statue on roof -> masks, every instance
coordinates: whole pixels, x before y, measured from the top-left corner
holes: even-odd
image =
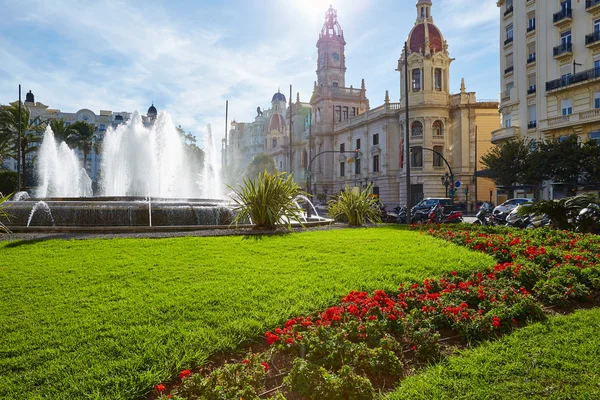
[[[260,107],[261,106],[257,107],[257,116],[263,116],[263,110],[262,112]]]

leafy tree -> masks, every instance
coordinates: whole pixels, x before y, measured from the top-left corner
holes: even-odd
[[[546,166],[549,170],[550,177],[554,182],[563,183],[571,183],[575,184],[579,181],[583,171],[584,157],[582,146],[579,144],[577,135],[571,135],[560,142],[556,140],[539,143],[540,150],[546,158]]]
[[[274,160],[265,153],[256,155],[248,166],[247,170],[246,175],[249,179],[253,179],[258,176],[264,171],[265,171],[271,174],[275,173],[277,170]]]
[[[59,119],[56,119],[49,122],[50,127],[54,134],[55,139],[62,142],[66,142],[69,135],[75,133],[72,127],[66,124],[63,118]]]
[[[582,166],[582,179],[584,183],[600,183],[600,144],[596,141],[590,140],[585,142],[582,148],[583,159]]]
[[[41,118],[30,119],[30,110],[26,107],[22,107],[21,112],[21,132],[19,132],[18,125],[19,120],[18,115],[19,110],[18,103],[0,107],[0,142],[9,142],[3,146],[7,149],[3,155],[16,159],[18,158],[17,145],[18,134],[21,138],[21,163],[23,175],[22,178],[22,187],[25,188],[27,180],[27,155],[31,153],[35,152],[39,149],[35,144],[41,141],[41,132],[44,130],[46,121],[42,121]]]
[[[97,137],[97,133],[96,132],[97,128],[95,125],[81,121],[77,121],[71,125],[71,127],[73,132],[68,136],[67,140],[68,144],[78,149],[83,152],[83,168],[87,170],[87,157],[92,150],[95,141]]]
[[[481,160],[489,172],[489,176],[496,185],[501,186],[509,187],[519,183],[522,171],[524,170],[529,152],[529,145],[524,141],[509,140],[506,144],[492,148],[488,153],[482,156]]]

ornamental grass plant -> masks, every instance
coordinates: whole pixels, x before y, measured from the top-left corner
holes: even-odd
[[[349,226],[361,226],[368,221],[375,223],[381,222],[381,215],[376,198],[372,197],[372,187],[370,184],[365,190],[355,189],[348,187],[336,197],[328,203],[328,212],[331,217],[335,219],[342,217],[347,218]]]
[[[10,195],[4,196],[5,197],[0,196],[0,233],[5,232],[10,232],[8,228],[4,225],[2,221],[8,221],[10,217],[10,214],[6,211],[8,207],[5,203],[6,203],[12,194],[8,194]]]
[[[247,222],[254,224],[254,230],[274,230],[277,226],[284,225],[291,230],[291,222],[295,221],[302,225],[301,218],[303,210],[298,205],[295,200],[297,196],[303,193],[293,179],[292,174],[286,177],[285,173],[263,171],[254,179],[244,179],[242,186],[239,190],[233,189],[236,195],[234,199],[236,206],[233,210],[236,214],[234,221],[236,224]]]

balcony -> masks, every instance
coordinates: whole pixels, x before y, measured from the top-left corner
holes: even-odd
[[[587,124],[595,124],[600,122],[600,109],[593,109],[586,111],[557,117],[549,118],[540,122],[540,130],[545,131],[559,130],[568,127],[581,127]]]
[[[527,33],[529,33],[536,30],[536,27],[534,23],[533,25],[529,25],[527,29]]]
[[[528,64],[532,63],[536,61],[536,53],[531,53],[533,54],[529,54],[527,60],[527,64]]]
[[[560,59],[572,56],[572,43],[563,43],[553,48],[553,55],[555,59]]]
[[[528,129],[535,129],[537,126],[537,121],[530,121],[528,124]]]
[[[591,49],[598,47],[600,47],[600,31],[597,31],[592,33],[585,36],[585,46]]]
[[[546,91],[548,92],[557,90],[577,83],[585,82],[590,81],[596,79],[600,77],[600,68],[593,68],[588,70],[584,71],[571,75],[566,76],[558,79],[546,82]]]
[[[520,131],[519,127],[515,126],[510,127],[502,128],[492,132],[491,140],[492,144],[498,144],[502,142],[506,141],[510,139],[517,139],[520,135]]]
[[[553,14],[553,22],[555,26],[559,26],[563,25],[572,21],[572,8],[567,8]]]
[[[600,9],[600,0],[586,0],[586,11],[590,12],[594,12]]]
[[[505,17],[512,13],[514,8],[513,7],[512,5],[508,7],[504,13],[504,15]]]
[[[533,85],[528,88],[527,93],[528,95],[535,94],[536,92],[536,90],[537,86],[535,85]]]
[[[514,38],[512,37],[508,38],[504,41],[504,46],[505,46],[513,42]]]
[[[508,74],[513,72],[514,70],[514,66],[511,66],[509,67],[504,70],[505,75],[506,74]]]

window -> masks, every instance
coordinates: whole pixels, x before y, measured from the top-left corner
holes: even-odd
[[[341,143],[340,146],[340,151],[341,153],[345,152],[345,143]]]
[[[433,136],[443,136],[443,125],[441,121],[438,120],[434,122],[432,127],[433,131]]]
[[[513,39],[513,24],[511,24],[506,27],[506,42],[512,41]]]
[[[509,113],[505,114],[504,115],[504,127],[507,128],[511,127],[511,114]]]
[[[565,12],[569,9],[571,9],[571,0],[564,0],[562,1],[561,2],[561,11]]]
[[[272,148],[278,147],[277,146],[277,138],[272,138]]]
[[[356,116],[356,107],[352,107],[352,116]]]
[[[338,82],[336,81],[334,81],[332,85],[334,87],[338,87]]]
[[[379,172],[379,155],[374,155],[373,158],[373,172]]]
[[[528,25],[527,32],[529,32],[536,29],[536,24],[535,11],[531,11],[533,12],[528,13],[527,17],[528,19]]]
[[[280,166],[280,170],[283,169],[283,165],[281,160],[279,164]]]
[[[442,90],[442,69],[440,68],[436,68],[434,72],[434,86],[435,90],[440,91]]]
[[[513,53],[509,53],[511,54],[506,55],[505,61],[506,65],[505,73],[511,72],[513,70],[514,66],[514,64]]]
[[[439,156],[443,154],[443,147],[441,146],[434,146],[433,148],[434,152],[433,161],[433,166],[436,167],[442,167],[443,165],[443,161],[441,156]]]
[[[594,69],[600,69],[600,60],[595,60],[594,63]]]
[[[564,116],[572,114],[572,99],[568,98],[570,99],[567,99],[561,100],[561,107],[562,115]]]
[[[362,160],[360,158],[356,158],[355,161],[355,175],[360,175],[361,165],[360,161]]]
[[[359,138],[357,139],[356,140],[356,148],[357,150],[360,149],[361,145],[361,139]]]
[[[599,144],[600,144],[600,131],[593,131],[595,132],[590,132],[589,136],[590,140],[594,140],[595,141]]]
[[[508,9],[512,7],[513,7],[513,0],[507,0],[506,3],[506,8]]]
[[[527,46],[527,50],[528,54],[527,63],[532,62],[536,60],[536,46],[535,41],[534,43],[529,43]]]
[[[105,124],[101,124],[99,128],[100,131],[104,131],[106,128]]]
[[[594,107],[595,109],[599,109],[600,107],[600,92],[595,92],[594,95]]]
[[[423,151],[421,147],[413,147],[410,152],[411,156],[411,167],[419,168],[423,166]]]
[[[511,90],[514,86],[514,82],[508,82],[506,85],[506,90],[504,96],[505,97],[510,97],[510,94]]]
[[[416,92],[420,91],[421,87],[421,73],[420,69],[413,69],[412,75],[413,79],[412,78],[413,91]]]
[[[567,140],[568,136],[564,135],[566,136],[561,136],[558,138],[558,142],[561,143]]]
[[[373,145],[378,145],[379,143],[379,135],[378,133],[373,135]]]
[[[600,34],[600,19],[596,19],[594,22],[594,29],[593,31],[596,35]]]
[[[341,106],[336,106],[335,109],[335,118],[334,122],[337,121],[341,121]]]
[[[416,121],[412,123],[411,136],[414,137],[422,137],[423,135],[423,127],[421,123],[422,122]]]
[[[340,162],[340,177],[344,177],[345,175],[345,162]]]
[[[571,34],[571,30],[569,30],[562,33],[561,34],[561,44],[564,48],[565,47],[569,44],[571,44],[572,38]]]
[[[343,107],[343,119],[346,120],[348,119],[348,107]]]
[[[529,121],[529,126],[535,126],[535,125],[537,121],[536,109],[536,105],[532,105],[528,107]]]

